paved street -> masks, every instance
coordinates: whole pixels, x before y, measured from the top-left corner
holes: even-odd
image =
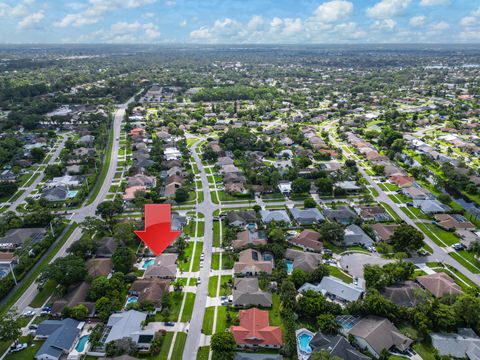
[[[120,146],[118,138],[120,137],[121,125],[128,104],[134,100],[132,96],[126,103],[119,105],[114,117],[113,125],[113,140],[111,161],[110,162],[106,177],[101,185],[100,191],[91,204],[76,210],[72,217],[72,221],[79,223],[84,220],[87,216],[94,216],[98,204],[105,200],[111,184],[115,175],[117,164],[117,156]],[[35,297],[38,292],[37,285],[34,281],[26,290],[19,300],[14,305],[18,310],[19,314],[23,312]],[[66,255],[68,249],[72,243],[80,239],[81,235],[81,228],[77,227],[72,233],[58,252],[54,256],[52,260],[53,261],[59,257],[62,257]]]
[[[473,273],[450,256],[448,254],[448,250],[437,245],[432,239],[425,235],[425,242],[432,250],[432,257],[438,262],[442,262],[452,266],[476,284],[480,286],[480,275]],[[401,210],[397,203],[395,203],[365,170],[362,166],[358,166],[359,171],[372,187],[378,192],[378,196],[374,197],[376,201],[385,203],[391,207],[405,223],[410,225],[421,231],[416,224],[414,220],[408,217],[406,213]],[[332,122],[324,128],[329,132],[332,143],[341,149],[341,145],[332,134],[331,127],[336,122]],[[346,157],[353,160],[358,160],[357,156],[353,153],[345,152]]]

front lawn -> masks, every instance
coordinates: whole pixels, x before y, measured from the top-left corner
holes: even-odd
[[[199,347],[197,354],[196,360],[208,360],[209,356],[209,352],[210,348],[209,346],[201,346],[203,347]]]
[[[218,276],[213,276],[209,278],[208,291],[208,296],[213,297],[215,297],[217,293],[218,280]]]
[[[220,231],[220,227],[222,226],[222,222],[220,221],[214,221],[213,224],[213,247],[219,247],[221,246]]]
[[[446,231],[433,224],[425,223],[417,223],[417,226],[429,237],[438,245],[443,247],[452,245],[460,240],[458,238],[453,232]]]
[[[214,315],[215,307],[211,306],[206,308],[202,327],[202,332],[207,335],[212,335],[212,330],[214,318]]]
[[[183,332],[178,332],[177,335],[172,354],[172,359],[181,359],[182,357],[185,344],[187,336],[187,334]]]
[[[219,270],[220,264],[220,253],[213,253],[212,255],[212,259],[211,268],[214,270]]]
[[[353,283],[353,281],[352,277],[342,271],[337,267],[328,265],[328,268],[331,276],[338,278],[347,283]]]
[[[33,359],[36,353],[39,349],[43,343],[45,341],[32,341],[32,343],[25,349],[21,351],[14,353],[10,353],[6,355],[4,359],[7,360],[18,360]],[[20,342],[23,341],[21,337]]]
[[[184,307],[183,312],[181,317],[181,321],[184,322],[190,321],[192,317],[192,315],[195,299],[195,294],[190,292],[186,293],[186,298]]]

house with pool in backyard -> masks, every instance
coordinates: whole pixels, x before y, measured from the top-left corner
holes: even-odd
[[[110,316],[100,340],[101,345],[97,347],[92,348],[89,342],[89,333],[94,325],[68,318],[61,320],[46,320],[40,323],[35,333],[36,340],[45,340],[35,356],[36,360],[58,360],[63,359],[74,360],[78,360],[82,358],[87,354],[92,356],[101,357],[105,356],[106,344],[120,339],[129,338],[136,343],[140,351],[148,351],[155,332],[154,327],[144,326],[147,314],[134,310],[130,310],[118,313],[115,313]]]
[[[349,315],[337,316],[336,320],[340,327],[340,334],[334,335],[325,334],[321,332],[314,333],[304,328],[300,329],[296,331],[297,341],[297,352],[299,360],[308,360],[313,352],[325,350],[332,356],[336,356],[342,359],[353,360],[358,360],[371,359],[359,351],[359,349],[368,351],[373,357],[378,359],[384,350],[390,351],[395,350],[396,352],[407,353],[413,341],[409,338],[401,333],[388,319],[375,316],[369,316],[362,318]],[[355,340],[355,347],[350,344],[346,337],[353,337]]]

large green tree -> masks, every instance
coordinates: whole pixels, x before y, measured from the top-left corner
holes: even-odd
[[[41,273],[38,280],[40,284],[44,284],[48,280],[52,280],[63,287],[68,288],[69,286],[77,284],[84,280],[87,274],[87,271],[84,259],[73,255],[69,255],[67,256],[58,258],[52,263],[47,266]]]
[[[213,360],[232,360],[234,357],[236,346],[235,340],[231,332],[224,331],[222,332],[218,332],[213,335],[211,339],[211,343],[212,357]]]
[[[424,235],[419,231],[412,226],[406,224],[402,224],[394,230],[394,232],[390,238],[390,242],[393,246],[396,251],[410,253],[419,250],[424,244]]]
[[[0,320],[0,341],[11,342],[16,341],[20,337],[21,333],[21,328],[22,326],[19,319],[15,309],[11,309],[3,315]]]
[[[134,252],[129,248],[125,246],[119,246],[114,252],[112,256],[112,261],[115,271],[119,271],[125,274],[129,273],[132,269],[133,265],[136,260],[136,256]]]

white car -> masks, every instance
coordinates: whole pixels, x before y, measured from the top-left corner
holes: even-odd
[[[35,314],[36,313],[32,310],[27,310],[29,311],[25,311],[23,314],[23,316],[30,317],[34,316]]]
[[[26,349],[28,347],[27,343],[19,343],[21,344],[13,345],[10,347],[10,351],[11,353],[20,351]]]

